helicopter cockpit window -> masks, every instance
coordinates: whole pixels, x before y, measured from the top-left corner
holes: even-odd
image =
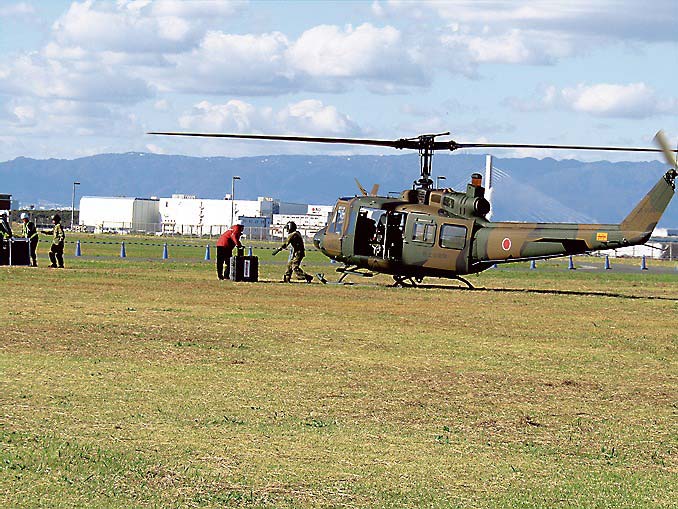
[[[435,238],[436,228],[436,224],[429,221],[422,221],[416,220],[413,226],[412,236],[412,240],[416,242],[420,242],[429,244],[433,244]]]
[[[343,229],[344,222],[346,213],[346,207],[342,205],[343,206],[338,206],[336,212],[332,226],[332,232],[337,233],[341,233]]]
[[[449,224],[445,224],[441,226],[440,239],[440,246],[444,248],[455,249],[461,250],[465,247],[466,241],[467,229],[465,226],[461,226]]]

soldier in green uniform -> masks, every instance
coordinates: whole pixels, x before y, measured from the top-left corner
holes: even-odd
[[[0,214],[0,265],[5,265],[9,264],[9,242],[12,236],[12,231],[8,220],[7,213],[3,210]]]
[[[29,217],[27,213],[22,213],[20,217],[22,221],[22,233],[23,237],[29,239],[30,249],[30,256],[32,260],[32,266],[37,267],[37,259],[36,254],[39,237],[35,224],[29,220]]]
[[[7,239],[11,238],[13,235],[9,222],[7,212],[3,211],[0,214],[0,238]]]
[[[64,268],[63,252],[65,241],[65,234],[60,222],[61,222],[61,218],[59,214],[55,214],[52,218],[54,226],[52,230],[45,230],[41,233],[48,235],[53,235],[53,240],[50,249],[49,256],[51,263],[50,268]]]
[[[300,265],[305,255],[305,250],[303,238],[299,232],[295,223],[291,221],[286,224],[285,228],[289,233],[284,243],[273,252],[273,256],[289,246],[291,246],[291,254],[288,262],[287,269],[283,277],[283,282],[291,282],[292,272],[296,275],[297,279],[304,280],[309,284],[314,277],[304,272]]]

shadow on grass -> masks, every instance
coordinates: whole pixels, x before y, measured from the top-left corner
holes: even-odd
[[[632,295],[613,292],[587,291],[567,290],[545,289],[530,289],[508,288],[496,288],[476,287],[472,289],[462,286],[440,285],[430,285],[420,284],[415,288],[426,289],[436,289],[455,290],[472,291],[476,292],[481,291],[489,292],[508,293],[538,294],[555,295],[590,296],[606,297],[636,300],[662,300],[678,302],[678,298],[662,296],[652,296]]]

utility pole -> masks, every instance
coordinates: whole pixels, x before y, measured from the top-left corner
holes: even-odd
[[[71,218],[71,230],[73,230],[74,226],[74,214],[75,198],[76,186],[80,185],[80,182],[75,181],[73,182],[72,201],[72,205],[71,209],[72,213]]]
[[[231,225],[235,224],[235,182],[236,180],[240,180],[240,176],[233,176],[232,179],[232,189],[231,196],[232,206]]]

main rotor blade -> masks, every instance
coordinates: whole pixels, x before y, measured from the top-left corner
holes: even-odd
[[[492,143],[459,143],[451,142],[457,146],[453,149],[468,148],[517,148],[540,149],[559,149],[582,150],[609,151],[642,152],[663,152],[663,149],[649,148],[627,147],[593,146],[567,145],[528,144],[514,144]],[[675,149],[673,152],[677,152]]]
[[[656,133],[654,139],[655,143],[661,147],[661,150],[664,154],[667,163],[674,168],[678,169],[678,162],[676,158],[674,158],[673,151],[670,147],[663,131],[661,130]]]
[[[426,142],[419,138],[388,140],[353,138],[314,137],[300,136],[243,134],[207,133],[173,132],[150,132],[146,134],[175,136],[225,138],[305,142],[377,146],[405,149],[421,150],[426,146],[435,151],[445,150],[452,151],[460,149],[487,148],[497,148],[558,149],[637,152],[663,152],[663,149],[649,148],[625,147],[595,146],[535,144],[485,143],[460,143],[453,140]],[[671,152],[678,152],[676,149]]]
[[[398,148],[410,148],[417,149],[419,145],[419,140],[387,140],[367,139],[345,138],[296,136],[276,135],[238,134],[208,133],[161,132],[149,132],[146,134],[159,135],[176,136],[199,137],[229,138],[242,139],[271,140],[324,143],[380,146]]]

